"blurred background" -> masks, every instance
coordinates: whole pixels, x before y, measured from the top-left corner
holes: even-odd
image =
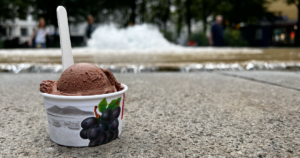
[[[51,71],[60,71],[59,62],[59,33],[57,23],[56,7],[60,5],[64,6],[68,13],[70,33],[75,62],[89,62],[113,69],[118,72],[128,72],[132,68],[131,72],[164,70],[171,71],[185,71],[215,69],[279,69],[298,70],[300,55],[298,48],[300,44],[300,19],[300,5],[299,0],[175,0],[84,0],[0,0],[0,61],[0,71],[14,72],[27,71],[44,71],[40,66],[52,65]],[[43,51],[39,48],[48,48]]]

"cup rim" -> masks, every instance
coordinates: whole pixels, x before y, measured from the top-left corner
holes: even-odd
[[[102,98],[111,97],[125,93],[128,89],[128,87],[124,84],[121,83],[121,85],[125,88],[122,90],[117,92],[105,94],[98,95],[94,95],[80,96],[68,96],[60,95],[56,95],[45,93],[40,92],[41,95],[48,98],[59,99],[67,99],[78,100],[91,99]]]

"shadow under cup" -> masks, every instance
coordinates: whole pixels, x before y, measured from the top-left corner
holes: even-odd
[[[52,141],[60,145],[77,147],[94,146],[104,144],[109,142],[119,136],[122,132],[123,115],[124,109],[125,93],[128,89],[127,85],[121,84],[124,88],[123,90],[118,92],[100,95],[82,96],[67,96],[53,95],[45,93],[40,93],[44,98],[44,102],[45,108],[47,115],[50,137]],[[112,117],[111,116],[111,121],[104,121],[102,115],[102,114],[106,113],[110,113]],[[89,124],[88,128],[87,126],[82,127],[83,120],[86,124],[86,119]],[[94,129],[91,129],[93,125],[98,126],[95,129],[96,132],[101,132],[99,134],[95,134]],[[102,134],[102,142],[96,138]],[[92,134],[97,140],[89,140]],[[105,126],[101,129],[98,125],[103,124],[103,121]],[[88,135],[87,132],[90,132],[89,138],[85,137]]]

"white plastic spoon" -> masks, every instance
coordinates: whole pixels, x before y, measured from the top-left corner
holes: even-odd
[[[60,42],[62,53],[62,59],[63,71],[64,71],[69,67],[75,64],[73,58],[71,45],[69,31],[67,14],[66,9],[62,6],[58,6],[57,8],[57,12],[58,24],[59,28]]]

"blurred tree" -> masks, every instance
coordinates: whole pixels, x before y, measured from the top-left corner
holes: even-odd
[[[241,22],[244,22],[248,24],[255,24],[260,21],[263,20],[267,20],[271,21],[274,20],[274,15],[273,13],[268,11],[267,8],[268,4],[275,0],[253,0],[249,1],[245,0],[226,0],[221,3],[217,6],[219,11],[215,13],[224,15],[225,19],[230,21],[232,23],[237,24]],[[225,7],[227,9],[221,9]]]
[[[122,26],[128,26],[131,22],[131,24],[135,24],[136,16],[136,0],[116,0],[112,1],[106,0],[101,0],[104,2],[99,6],[100,5],[96,6],[98,9],[98,10],[102,10],[101,9],[105,11],[105,16],[102,12],[96,13],[94,14],[98,16],[98,17],[102,19],[102,20],[98,22],[112,22],[120,24]]]
[[[146,20],[147,7],[146,4],[147,4],[146,0],[141,0],[141,2],[139,6],[140,6],[139,11],[140,19],[143,24]]]
[[[113,21],[113,22],[121,24],[123,26],[134,25],[136,22],[137,16],[138,0],[116,0],[112,1],[106,0],[100,0],[98,3],[101,1],[101,4],[96,4],[93,6],[92,6],[88,3],[85,5],[87,5],[91,8],[95,9],[95,13],[94,14],[105,19],[102,21]],[[103,18],[103,14],[99,14],[101,10],[105,10],[109,12],[105,13],[107,14],[107,18]],[[83,3],[82,1],[78,0],[75,1],[79,1],[82,3]],[[85,3],[87,2],[85,0],[84,3]],[[93,1],[94,3],[94,0],[90,0]]]
[[[296,6],[298,10],[298,14],[297,27],[298,29],[296,30],[295,37],[295,43],[296,45],[300,45],[300,0],[285,0],[288,5],[294,5]]]
[[[62,5],[64,4],[64,0],[61,4],[59,0],[34,0],[36,1],[34,6],[34,10],[33,14],[37,20],[40,17],[44,17],[47,24],[55,24],[53,25],[57,26],[57,20],[56,9],[58,5]],[[69,10],[68,11],[68,15],[70,15]]]
[[[167,28],[167,22],[169,21],[170,15],[170,9],[171,1],[169,0],[152,0],[148,2],[147,5],[149,8],[149,12],[147,13],[149,18],[146,22],[153,23],[157,25],[162,30],[166,30]]]
[[[244,22],[249,24],[257,22],[264,19],[272,19],[273,14],[267,11],[266,7],[270,0],[254,0],[250,1],[244,0],[116,0],[112,1],[106,0],[84,0],[86,1],[78,0],[30,0],[35,2],[34,8],[35,10],[34,14],[36,18],[42,16],[46,19],[47,23],[57,25],[56,7],[59,5],[65,6],[68,12],[70,22],[75,23],[85,21],[88,14],[92,14],[95,18],[95,22],[114,22],[119,24],[124,27],[128,26],[129,24],[144,23],[152,23],[156,25],[165,32],[169,31],[167,27],[167,22],[172,22],[176,27],[177,36],[180,36],[183,27],[187,25],[187,31],[189,36],[191,35],[192,31],[191,32],[192,21],[203,21],[204,27],[203,31],[206,32],[207,28],[206,27],[209,22],[207,20],[210,15],[214,16],[220,14],[224,16],[224,19],[230,21],[231,24],[237,24],[241,22]],[[286,0],[289,4],[298,3],[299,0]],[[170,8],[176,8],[171,12]]]
[[[190,37],[191,33],[191,21],[192,17],[191,12],[191,5],[192,1],[191,3],[192,0],[186,0],[185,3],[186,14],[185,12],[186,16],[186,22],[188,34],[188,38]]]
[[[249,24],[251,23],[255,23],[261,20],[265,19],[272,20],[274,17],[273,13],[268,12],[266,6],[273,0],[257,0],[253,1],[239,0],[193,0],[192,3],[191,7],[192,17],[193,18],[198,21],[201,20],[203,21],[203,25],[204,27],[203,31],[205,32],[207,30],[206,26],[208,22],[207,23],[207,18],[212,15],[215,16],[219,14],[224,16],[224,18],[232,23],[237,24],[241,22],[244,22]]]
[[[40,17],[44,17],[47,23],[50,24],[57,26],[57,19],[56,10],[57,6],[61,5],[65,7],[68,13],[69,18],[69,22],[74,23],[76,23],[81,22],[86,20],[87,15],[91,14],[91,15],[95,16],[95,20],[99,20],[99,19],[96,15],[100,14],[105,9],[104,5],[107,0],[98,0],[100,1],[88,0],[83,1],[79,0],[35,0],[34,11],[33,15],[34,14],[36,18]]]
[[[130,17],[129,20],[130,18],[129,24],[134,25],[136,22],[136,9],[137,7],[136,0],[128,0],[128,3],[130,7],[131,11]]]
[[[18,17],[18,18],[25,19],[28,14],[30,8],[28,7],[33,4],[34,1],[32,0],[0,0],[0,22],[9,19],[13,20]]]
[[[223,1],[217,0],[194,0],[192,4],[191,10],[194,18],[198,21],[201,20],[203,21],[203,32],[206,32],[207,28],[207,19],[210,15],[215,14],[216,14],[219,12],[221,12],[220,9],[228,11],[228,4],[228,0],[221,0]],[[218,7],[218,6],[222,6],[223,7]],[[227,5],[225,5],[226,3]]]
[[[86,1],[78,0],[35,0],[36,2],[34,6],[36,18],[41,16],[45,18],[48,23],[53,24],[57,27],[56,7],[60,5],[64,6],[67,10],[70,23],[76,23],[81,22],[86,20],[86,15],[90,14],[94,16],[96,22],[115,22],[120,24],[123,26],[127,26],[130,24],[136,24],[138,4],[140,4],[143,6],[140,13],[142,13],[143,21],[147,20],[145,19],[147,12],[146,0],[143,0],[142,3],[137,3],[142,0],[115,0],[114,1],[104,0],[84,0]]]
[[[177,9],[177,20],[176,24],[177,28],[177,33],[179,37],[180,34],[182,25],[182,21],[185,20],[189,37],[191,36],[191,23],[192,19],[196,21],[198,21],[202,20],[204,28],[203,32],[206,32],[207,26],[207,17],[215,13],[220,12],[219,8],[217,6],[227,1],[228,0],[221,0],[223,1],[217,0],[184,0],[182,3],[182,0],[175,0],[175,5]]]
[[[176,19],[176,31],[177,37],[180,37],[181,32],[183,24],[183,18],[184,12],[182,2],[182,0],[175,0],[175,4],[174,5],[176,8],[176,13],[175,11]]]
[[[163,10],[163,14],[162,19],[163,26],[164,28],[162,29],[166,30],[167,28],[167,23],[170,17],[170,9],[171,1],[169,0],[165,0],[165,5],[163,6],[165,6]]]
[[[194,41],[195,41],[197,46],[209,46],[209,43],[205,33],[203,32],[194,32],[196,33],[192,33],[189,39],[189,40]]]
[[[234,29],[226,28],[224,31],[224,45],[227,46],[237,46],[242,47],[242,46],[244,47],[249,45],[247,41],[243,39],[241,35],[240,30],[236,29]]]

